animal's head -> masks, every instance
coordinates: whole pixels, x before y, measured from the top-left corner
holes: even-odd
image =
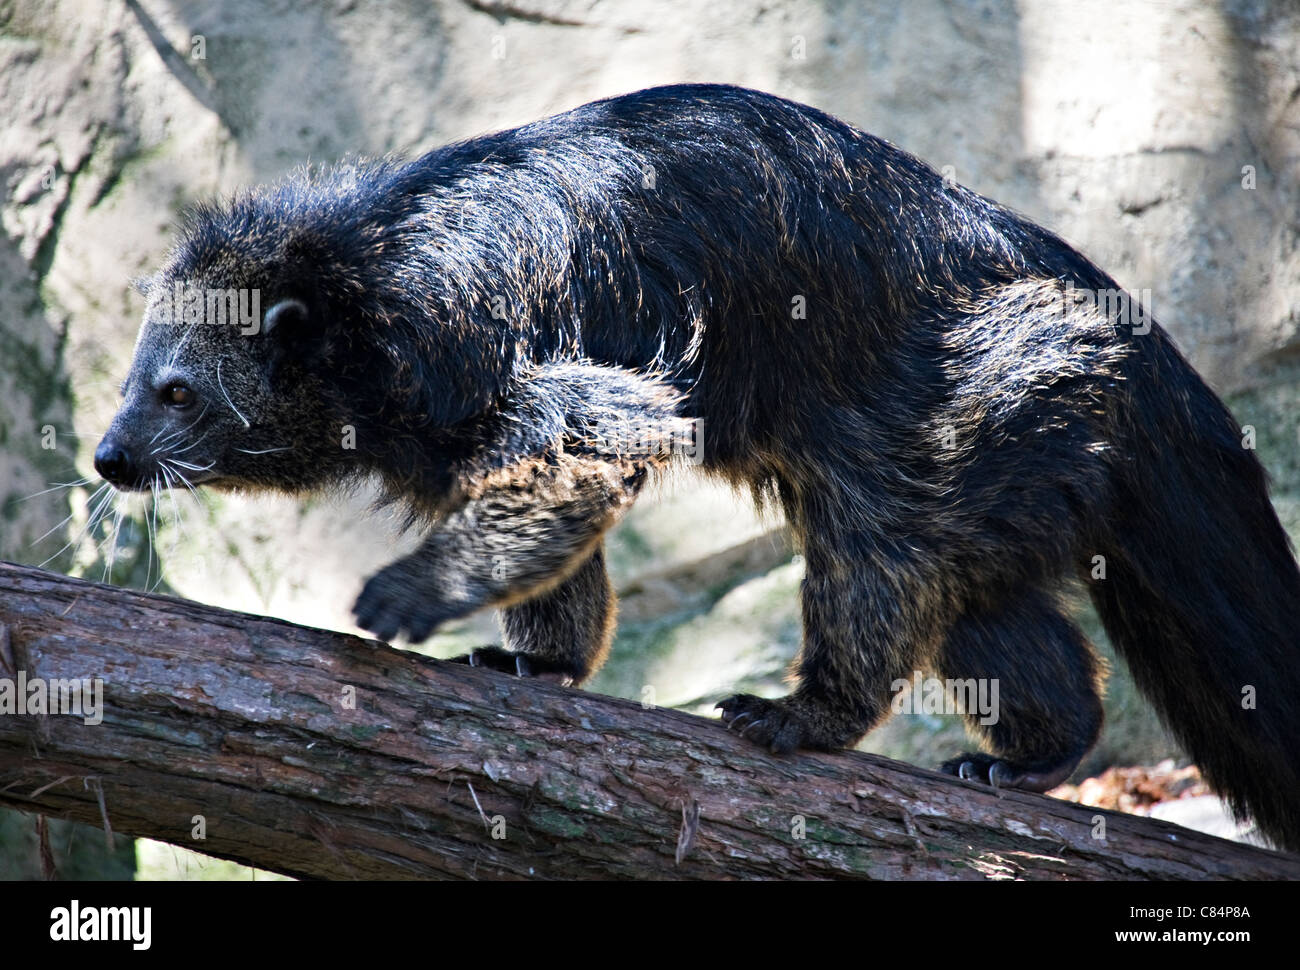
[[[419,447],[489,405],[507,363],[481,347],[502,344],[491,326],[459,316],[436,291],[428,220],[412,211],[412,194],[393,184],[399,169],[380,165],[338,170],[243,194],[229,204],[195,209],[162,270],[138,284],[148,303],[118,413],[95,453],[95,470],[120,489],[137,490],[187,483],[296,492],[379,469],[393,447]]]
[[[299,295],[271,290],[270,306],[262,304],[268,292],[252,278],[209,272],[183,278],[166,270],[142,284],[148,303],[130,370],[121,388],[123,403],[96,451],[94,468],[108,481],[125,490],[167,487],[184,483],[292,490],[312,487],[321,474],[338,465],[341,431],[318,375],[314,373],[302,334],[313,319],[313,307]]]

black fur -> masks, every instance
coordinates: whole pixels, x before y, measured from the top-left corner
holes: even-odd
[[[738,696],[722,703],[727,722],[776,750],[849,746],[888,714],[893,683],[929,666],[949,676],[1000,679],[1000,724],[984,733],[994,755],[957,758],[948,769],[1038,789],[1066,776],[1097,737],[1099,661],[1052,597],[1069,573],[1085,576],[1107,627],[1138,681],[1214,784],[1283,846],[1300,850],[1300,664],[1300,573],[1266,495],[1265,476],[1226,409],[1179,355],[1160,326],[1137,326],[1123,309],[1073,300],[1070,291],[1119,291],[1114,281],[1052,233],[941,177],[917,158],[814,109],[744,89],[693,84],[643,91],[444,148],[408,164],[388,160],[305,174],[193,214],[172,257],[151,284],[151,310],[111,444],[139,457],[142,437],[181,422],[150,402],[177,334],[153,296],[174,284],[259,288],[265,307],[290,304],[271,332],[239,339],[223,328],[181,348],[181,371],[208,403],[238,384],[240,422],[218,404],[187,434],[209,433],[192,454],[212,484],[297,490],[373,475],[433,524],[421,552],[372,578],[357,606],[362,625],[384,635],[426,636],[441,620],[487,602],[505,606],[507,642],[549,672],[579,680],[599,664],[613,618],[599,541],[657,462],[591,448],[592,428],[612,412],[663,423],[676,414],[702,422],[704,469],[780,503],[805,546],[804,642],[797,690],[781,701]],[[484,558],[516,546],[529,551],[506,580],[489,579]],[[152,459],[141,457],[124,486],[156,480]],[[341,426],[356,429],[355,451],[337,447]],[[1106,557],[1105,579],[1091,579],[1094,556]],[[226,361],[225,383],[212,380],[216,360]]]

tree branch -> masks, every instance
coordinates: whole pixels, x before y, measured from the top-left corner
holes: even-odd
[[[1300,878],[1300,861],[1161,823],[1016,792],[1000,793],[861,753],[773,757],[700,717],[437,661],[358,638],[72,579],[0,562],[0,687],[58,679],[103,678],[103,723],[68,714],[0,715],[0,805],[84,821],[304,878],[1047,878]],[[1105,838],[1093,838],[1097,816],[1105,819]]]

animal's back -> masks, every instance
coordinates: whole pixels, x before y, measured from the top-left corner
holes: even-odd
[[[914,426],[942,406],[950,380],[940,361],[957,308],[996,286],[1041,273],[1053,277],[1086,272],[1090,265],[1055,236],[942,177],[920,159],[817,110],[763,93],[721,85],[677,85],[596,102],[537,123],[441,149],[411,167],[428,174],[430,191],[451,208],[462,198],[473,206],[455,214],[491,252],[462,254],[466,264],[485,256],[526,278],[547,280],[508,312],[538,358],[563,350],[621,366],[665,368],[689,394],[690,407],[711,427],[708,462],[761,475],[755,456],[815,432],[826,406],[871,410],[884,422],[905,406]]]

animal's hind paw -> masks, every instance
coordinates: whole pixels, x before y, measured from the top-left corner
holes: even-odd
[[[1024,774],[1009,764],[993,756],[981,753],[964,753],[956,758],[950,759],[942,763],[939,770],[965,780],[987,785],[997,788],[1016,787],[1016,782]]]
[[[984,753],[967,753],[942,763],[940,771],[968,780],[998,788],[1011,788],[1040,792],[1047,791],[1064,782],[1078,764],[1080,758],[1067,758],[1053,763],[1027,767]]]

